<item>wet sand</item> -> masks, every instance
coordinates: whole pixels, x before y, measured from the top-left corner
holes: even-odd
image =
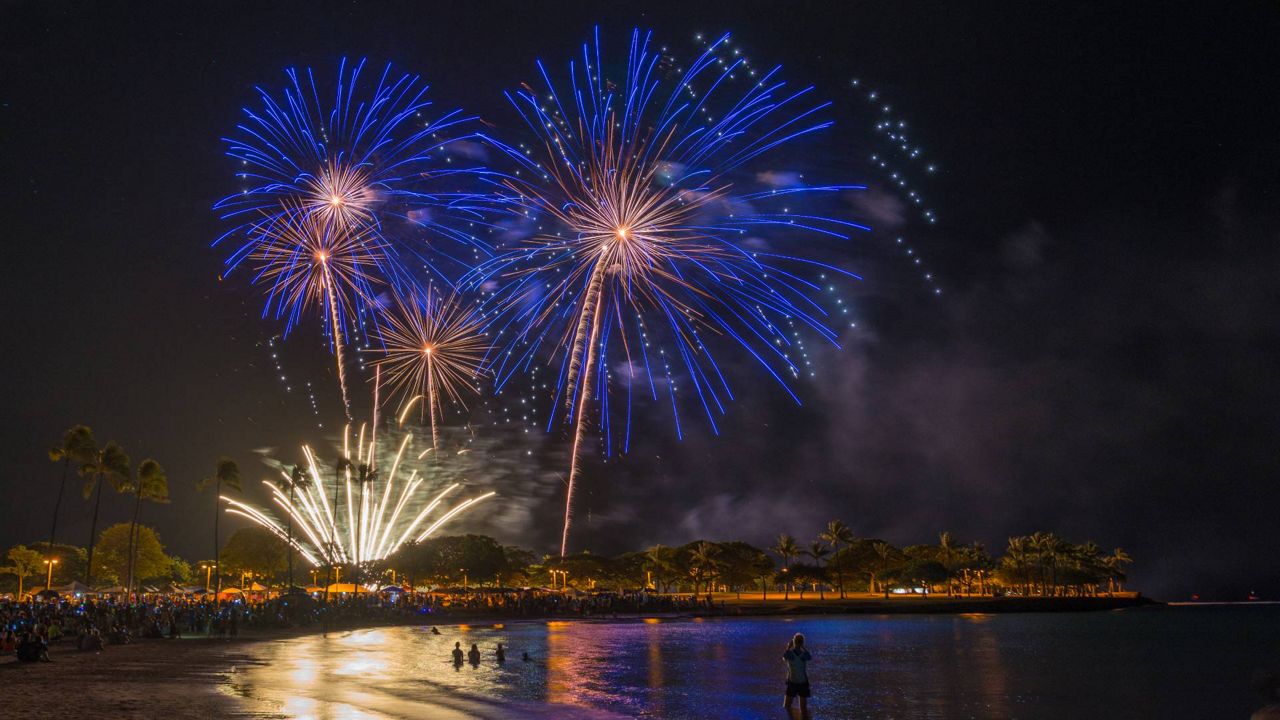
[[[285,650],[290,639],[324,633],[319,627],[284,631],[273,631],[235,640],[198,638],[177,640],[141,640],[125,646],[109,646],[99,653],[77,651],[70,643],[53,646],[50,663],[19,663],[12,657],[0,658],[0,686],[4,696],[4,709],[0,717],[43,718],[91,717],[169,720],[176,718],[241,718],[263,720],[298,716],[277,699],[250,697],[239,678],[277,650]],[[333,687],[333,706],[357,706],[370,716],[459,720],[479,720],[517,717],[566,719],[619,717],[611,713],[556,704],[497,701],[445,693],[429,700],[402,698],[365,692],[358,686]],[[333,630],[329,636],[339,638],[361,630]]]
[[[5,714],[10,717],[35,718],[73,717],[148,718],[202,717],[263,717],[244,712],[245,708],[219,690],[238,665],[245,663],[244,649],[255,640],[148,640],[124,646],[109,646],[100,653],[77,651],[68,643],[51,648],[52,663],[19,663],[11,658],[0,659],[0,685],[4,690]]]

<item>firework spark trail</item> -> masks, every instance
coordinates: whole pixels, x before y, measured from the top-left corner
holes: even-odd
[[[263,314],[273,314],[277,319],[285,315],[291,325],[313,307],[320,307],[328,322],[345,412],[351,415],[344,359],[345,318],[361,314],[360,308],[371,303],[379,277],[378,269],[385,260],[384,246],[371,234],[341,227],[333,219],[307,211],[300,203],[282,204],[280,215],[257,235],[247,260],[256,267],[255,284],[267,285],[267,300]]]
[[[353,482],[361,482],[359,477],[354,478],[349,467],[343,473],[347,507],[345,516],[330,512],[319,464],[312,449],[304,444],[302,451],[309,482],[295,488],[294,501],[279,484],[263,480],[271,492],[272,500],[298,531],[291,538],[280,521],[263,510],[236,499],[223,496],[228,512],[248,518],[293,546],[306,561],[317,567],[324,564],[359,563],[385,559],[407,541],[421,542],[464,512],[497,494],[490,491],[462,501],[447,509],[423,530],[418,530],[448,496],[463,486],[460,482],[453,482],[438,492],[420,509],[412,509],[418,500],[425,500],[418,491],[426,485],[426,471],[422,468],[408,468],[406,457],[412,453],[413,433],[406,433],[391,460],[389,473],[378,488],[379,479],[367,481],[369,491],[359,503],[353,502]],[[357,439],[356,459],[367,467],[377,457],[378,449],[371,436],[368,445],[364,441],[362,426]],[[344,452],[349,449],[349,429],[344,434]],[[397,486],[400,493],[393,506]],[[289,473],[282,471],[284,478],[289,480]],[[409,475],[401,481],[406,469]]]
[[[802,370],[791,355],[804,328],[835,344],[839,335],[826,324],[827,312],[815,299],[827,274],[857,277],[829,263],[761,247],[770,232],[791,243],[802,235],[848,240],[850,232],[870,230],[863,224],[775,206],[809,197],[818,202],[864,186],[795,184],[747,192],[737,190],[768,174],[750,164],[765,153],[831,127],[818,116],[829,103],[808,104],[812,88],[788,89],[777,68],[757,74],[743,59],[718,57],[729,36],[712,43],[685,69],[650,45],[650,36],[634,30],[623,82],[606,81],[598,30],[592,44],[583,45],[583,62],[569,64],[570,95],[561,93],[540,61],[537,66],[545,87],[537,91],[528,85],[507,96],[539,141],[531,148],[489,139],[523,169],[503,181],[532,218],[541,218],[540,233],[478,267],[464,282],[472,288],[495,287],[484,302],[485,327],[496,347],[487,357],[499,391],[550,346],[550,362],[561,356],[549,426],[560,412],[572,426],[572,445],[561,552],[567,551],[573,496],[591,413],[599,405],[599,430],[610,448],[610,347],[617,347],[627,367],[626,449],[630,443],[633,379],[646,378],[651,400],[658,401],[657,373],[669,396],[680,436],[677,377],[684,374],[713,429],[733,393],[708,344],[715,339],[746,352],[798,401],[783,374],[798,378]],[[733,89],[739,75],[747,88]]]
[[[574,437],[571,452],[571,466],[566,491],[566,504],[560,553],[562,557],[566,556],[571,516],[572,496],[579,469],[580,451],[584,433],[587,404],[590,393],[587,389],[591,384],[591,375],[596,365],[595,358],[597,343],[592,340],[587,349],[588,354],[582,380],[583,389],[579,394],[578,406],[575,414]],[[599,280],[593,283],[596,287],[593,304],[591,329],[589,338],[594,339],[599,332],[602,304],[598,302]]]
[[[337,329],[340,327],[338,318],[337,305],[333,283],[326,264],[324,275],[324,282],[330,314],[331,332],[334,348],[337,371],[344,410],[348,420],[351,416],[351,408],[345,373],[345,365],[343,355],[343,346],[342,333]]]

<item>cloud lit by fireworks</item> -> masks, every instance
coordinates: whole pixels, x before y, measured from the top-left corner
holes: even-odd
[[[620,424],[625,452],[631,435],[633,399],[668,397],[680,435],[680,397],[695,398],[713,428],[734,392],[714,356],[720,347],[746,352],[793,396],[787,379],[803,371],[790,352],[802,327],[834,343],[837,337],[817,296],[825,289],[814,280],[847,272],[799,253],[804,235],[842,239],[866,226],[790,206],[837,196],[863,186],[807,184],[798,173],[782,188],[755,165],[763,154],[829,128],[831,122],[820,117],[829,104],[810,100],[812,88],[792,88],[780,79],[778,69],[757,72],[744,58],[721,57],[729,36],[710,43],[688,68],[651,44],[649,35],[635,30],[620,83],[607,78],[598,32],[594,42],[583,47],[582,63],[569,63],[567,94],[538,62],[544,88],[527,86],[508,96],[538,140],[527,147],[493,142],[521,165],[521,173],[505,182],[539,224],[535,236],[481,266],[469,279],[477,287],[493,289],[486,301],[487,323],[498,349],[490,356],[499,388],[544,358],[559,366],[550,425],[559,415],[572,425],[573,438],[561,551],[567,547],[573,495],[590,414],[599,406],[599,427],[609,452],[615,423]],[[626,393],[617,419],[610,407],[613,390]],[[792,245],[785,253],[771,250],[771,239]]]
[[[296,473],[279,464],[280,481],[264,481],[279,511],[271,512],[223,495],[229,513],[248,518],[287,542],[291,535],[294,549],[308,562],[317,567],[332,563],[362,563],[384,559],[406,542],[421,542],[479,503],[496,495],[491,491],[458,501],[455,494],[464,486],[462,481],[439,482],[433,467],[444,462],[430,447],[418,452],[412,432],[396,433],[393,453],[378,440],[373,429],[363,425],[357,430],[353,449],[350,425],[344,430],[341,454],[337,461],[325,464],[308,445],[302,447],[302,460]]]

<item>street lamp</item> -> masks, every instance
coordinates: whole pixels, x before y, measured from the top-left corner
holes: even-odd
[[[53,570],[53,566],[59,563],[59,560],[55,558],[51,558],[44,561],[48,568],[47,573],[47,577],[45,589],[48,590],[51,586],[51,579]]]
[[[203,569],[206,569],[206,586],[205,584],[206,595],[210,586],[211,580],[211,573],[213,568],[213,564],[202,563],[200,567]]]

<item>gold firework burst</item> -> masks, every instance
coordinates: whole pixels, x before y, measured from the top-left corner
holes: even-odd
[[[390,393],[402,395],[406,406],[421,397],[424,414],[430,417],[434,448],[439,446],[437,423],[443,409],[442,398],[447,398],[451,404],[465,406],[464,394],[472,392],[488,347],[477,319],[456,295],[441,296],[429,291],[425,297],[413,297],[398,302],[397,308],[386,317],[381,333],[386,355],[374,363],[385,371]]]

